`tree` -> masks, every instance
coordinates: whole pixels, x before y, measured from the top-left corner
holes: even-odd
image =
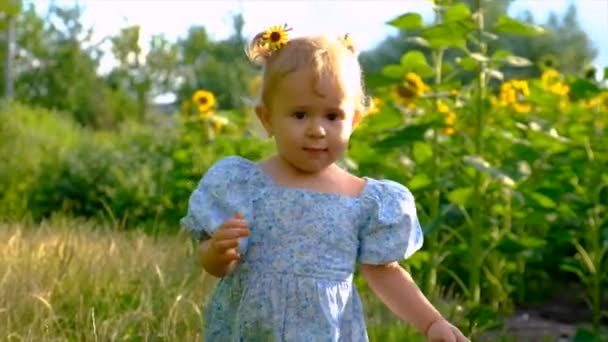
[[[547,56],[553,56],[553,60],[557,61],[557,67],[563,72],[570,73],[580,71],[583,66],[594,59],[596,52],[592,47],[586,34],[581,29],[576,18],[576,7],[572,4],[560,23],[555,14],[552,15],[547,23],[543,25],[548,33],[537,36],[517,36],[499,35],[497,39],[489,43],[489,52],[493,53],[499,50],[506,50],[530,60],[535,64],[531,67],[524,68],[518,67],[505,67],[503,71],[506,79],[517,77],[528,77],[537,76],[540,72],[540,66]],[[367,73],[374,74],[378,73],[384,65],[393,64],[398,64],[401,57],[406,52],[414,49],[422,51],[429,57],[428,50],[409,41],[408,38],[416,36],[418,32],[409,30],[398,32],[397,36],[387,38],[374,49],[361,54],[361,61],[364,69]],[[483,6],[485,27],[491,28],[495,25],[500,15],[507,13],[511,1],[501,0],[497,1],[477,0],[458,1],[464,3],[474,12],[478,5]],[[445,60],[450,61],[459,56],[464,56],[464,52],[450,48],[445,55]],[[529,13],[524,13],[522,20],[534,25],[534,17]],[[467,75],[461,75],[462,80],[466,81]]]
[[[0,1],[0,32],[4,32],[3,39],[2,49],[0,49],[0,60],[4,60],[2,71],[1,71],[3,86],[0,92],[9,99],[12,99],[14,95],[14,81],[13,68],[15,37],[15,23],[17,15],[21,12],[21,1],[16,0]]]
[[[180,73],[184,80],[177,93],[179,99],[188,99],[196,89],[206,89],[212,91],[216,96],[220,107],[225,109],[234,108],[241,108],[243,104],[243,98],[248,95],[248,86],[254,72],[252,65],[247,60],[244,53],[246,43],[242,32],[244,24],[242,16],[238,15],[233,18],[234,34],[225,40],[217,42],[210,40],[204,27],[200,26],[191,27],[185,39],[178,41],[180,53],[180,63],[182,67]]]
[[[60,110],[71,114],[80,124],[96,126],[108,126],[113,124],[112,112],[108,101],[109,91],[96,71],[102,54],[97,45],[92,42],[92,30],[84,28],[80,22],[81,9],[76,7],[66,9],[50,6],[46,21],[40,18],[32,4],[22,12],[16,24],[17,55],[14,65],[16,99],[21,102]]]

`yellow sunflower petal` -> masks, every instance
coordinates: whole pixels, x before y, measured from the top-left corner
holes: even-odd
[[[215,105],[215,99],[214,94],[210,92],[205,90],[197,90],[192,97],[192,101],[197,108],[198,108],[199,112],[203,113],[208,111],[212,109]]]
[[[269,27],[264,33],[262,37],[262,42],[266,45],[273,50],[277,50],[283,47],[288,41],[288,31],[292,30],[285,24],[283,25],[277,25]]]

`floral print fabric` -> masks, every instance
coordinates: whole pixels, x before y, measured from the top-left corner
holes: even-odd
[[[278,186],[256,163],[233,155],[222,159],[209,169],[190,198],[188,213],[180,222],[198,239],[209,237],[222,222],[240,212],[249,223],[250,236],[240,239],[241,261],[234,271],[220,280],[209,303],[204,321],[204,341],[368,341],[361,303],[352,281],[356,263],[383,264],[407,258],[422,246],[423,236],[416,214],[414,198],[404,186],[396,182],[366,178],[366,185],[358,197]]]

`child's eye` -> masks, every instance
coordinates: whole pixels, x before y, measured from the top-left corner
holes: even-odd
[[[341,115],[336,113],[331,113],[327,114],[327,119],[331,121],[339,120],[341,117]]]
[[[293,113],[293,116],[298,119],[303,119],[305,117],[306,113],[302,111],[297,111]]]

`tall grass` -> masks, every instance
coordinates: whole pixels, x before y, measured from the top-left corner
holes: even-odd
[[[153,341],[157,340],[188,341],[200,340],[201,326],[201,304],[213,285],[213,279],[200,271],[193,256],[194,249],[190,240],[183,234],[153,238],[138,232],[125,232],[80,221],[57,219],[34,227],[28,224],[0,224],[0,339],[11,341],[109,341],[122,340]]]

